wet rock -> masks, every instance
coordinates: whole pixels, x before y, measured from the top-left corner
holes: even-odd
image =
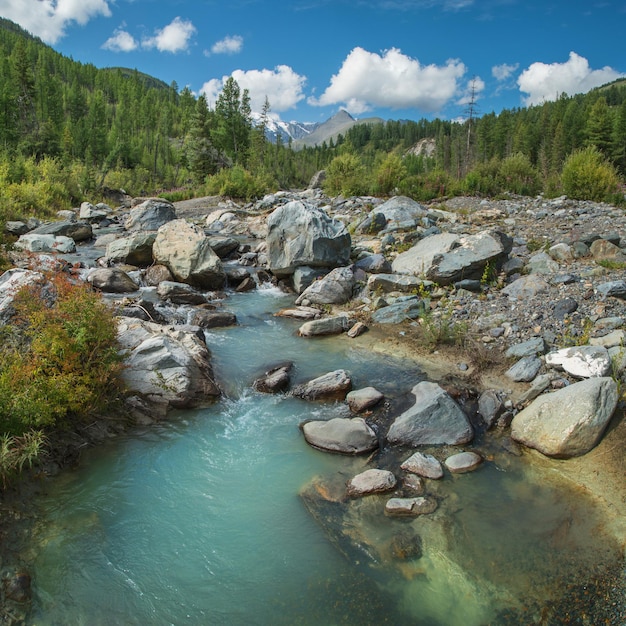
[[[144,275],[144,279],[147,285],[152,286],[156,286],[165,281],[174,281],[174,277],[170,271],[165,265],[156,264],[147,268]]]
[[[237,293],[241,293],[254,290],[258,287],[257,286],[256,282],[250,275],[248,277],[241,281],[237,286],[235,290]]]
[[[395,475],[391,472],[387,470],[377,469],[368,469],[349,480],[347,487],[347,493],[349,496],[356,497],[377,493],[385,492],[395,488],[397,481]]]
[[[411,498],[392,498],[385,504],[385,514],[389,516],[415,516],[431,514],[437,509],[437,503],[434,499],[421,496]]]
[[[209,239],[199,227],[180,219],[168,222],[159,228],[153,247],[153,255],[156,262],[167,266],[176,280],[201,289],[220,289],[225,283],[225,274],[221,261],[210,246]]]
[[[301,325],[298,331],[298,335],[305,337],[339,334],[348,330],[351,325],[347,315],[341,315],[308,321]]]
[[[20,603],[28,602],[31,598],[32,594],[31,583],[31,576],[25,569],[17,569],[4,577],[2,582],[5,599]]]
[[[618,401],[617,385],[613,379],[606,377],[601,378],[591,378],[571,385],[557,391],[539,396],[534,402],[515,416],[511,425],[511,435],[513,439],[548,456],[559,458],[569,458],[585,454],[597,444],[614,412]]]
[[[324,400],[331,399],[344,400],[347,394],[351,389],[352,385],[352,381],[348,373],[345,370],[341,369],[323,375],[305,383],[298,385],[293,389],[292,394],[297,397],[307,400]]]
[[[393,558],[399,560],[409,560],[419,559],[422,555],[422,542],[420,536],[407,530],[405,530],[394,536],[390,543],[390,551]]]
[[[505,376],[515,382],[530,382],[535,378],[542,366],[542,360],[534,356],[528,356],[522,358],[505,372]]]
[[[304,266],[332,268],[347,265],[350,257],[351,241],[350,235],[342,222],[331,218],[321,209],[311,204],[295,200],[280,206],[268,218],[267,251],[270,270],[278,277],[292,275],[297,266]]]
[[[353,267],[349,266],[334,269],[325,276],[315,281],[303,291],[296,301],[296,305],[305,304],[344,304],[352,298],[356,281]]]
[[[482,464],[483,460],[481,456],[474,452],[469,451],[455,454],[445,459],[444,463],[447,469],[452,473],[456,474],[467,473],[475,470]]]
[[[415,495],[420,495],[424,493],[424,482],[421,477],[415,474],[411,473],[403,477],[402,481],[403,489]]]
[[[559,367],[573,376],[580,378],[601,377],[605,376],[610,372],[611,366],[611,361],[606,348],[602,346],[577,346],[561,349],[547,354],[545,358],[546,365],[553,367]]]
[[[108,244],[106,248],[106,257],[115,263],[124,263],[141,267],[145,267],[149,265],[153,262],[152,249],[156,236],[155,232],[138,232],[126,237],[117,239]]]
[[[401,469],[423,477],[437,480],[443,478],[443,469],[440,462],[432,455],[419,452],[416,452],[401,464]]]
[[[390,443],[400,445],[406,445],[415,447],[421,445],[439,445],[443,444],[456,445],[469,442],[473,437],[473,430],[466,415],[445,390],[435,383],[423,381],[413,387],[411,392],[415,398],[414,405],[395,419],[389,430],[387,437]]]
[[[157,294],[162,300],[171,302],[175,304],[184,305],[199,305],[207,303],[207,298],[201,293],[188,284],[174,281],[165,280],[158,283]]]
[[[209,236],[208,241],[210,246],[220,259],[224,259],[237,250],[239,246],[239,242],[232,237],[222,236]]]
[[[363,418],[356,417],[351,419],[341,418],[336,418],[326,421],[311,421],[303,424],[302,428],[305,439],[312,446],[325,450],[347,454],[360,454],[372,451],[378,447],[378,439],[376,434]]]
[[[357,322],[347,331],[347,335],[351,338],[355,338],[363,334],[368,331],[368,327],[362,322]]]
[[[173,204],[166,200],[159,198],[151,198],[143,201],[132,208],[124,225],[126,230],[149,231],[157,231],[160,227],[169,222],[176,219],[176,213]]]
[[[138,291],[139,285],[125,272],[118,268],[101,268],[92,270],[88,275],[87,280],[92,284],[94,288],[106,293],[128,293]]]
[[[351,411],[356,413],[360,413],[369,409],[377,405],[384,397],[382,393],[373,387],[364,388],[352,391],[347,394],[346,400]]]
[[[494,425],[504,410],[504,403],[500,395],[497,391],[491,389],[485,391],[480,395],[478,403],[478,411],[488,429]]]
[[[233,312],[225,310],[212,310],[200,309],[193,312],[191,319],[191,324],[207,329],[214,328],[220,328],[237,325],[237,317]]]
[[[262,393],[270,393],[272,394],[286,391],[290,383],[290,372],[293,366],[293,363],[287,363],[287,364],[275,367],[269,370],[262,376],[253,382],[253,388]]]

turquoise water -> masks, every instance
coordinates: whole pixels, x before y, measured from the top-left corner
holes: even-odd
[[[295,382],[342,367],[352,372],[356,387],[372,384],[392,398],[411,388],[421,375],[418,366],[363,352],[348,337],[308,340],[296,337],[296,322],[272,316],[274,311],[292,301],[271,289],[254,294],[232,295],[227,305],[238,313],[239,326],[209,333],[214,367],[227,397],[209,408],[178,413],[166,422],[85,453],[80,469],[50,480],[46,494],[36,502],[42,515],[29,550],[35,598],[32,624],[140,624],[311,625],[356,624],[477,625],[490,623],[506,609],[519,609],[531,599],[540,599],[555,574],[570,566],[570,553],[585,563],[599,547],[586,545],[597,521],[584,502],[556,486],[528,483],[518,459],[489,463],[475,474],[434,487],[442,505],[437,515],[413,521],[391,521],[382,514],[383,498],[373,497],[348,504],[342,511],[331,505],[329,527],[323,528],[306,508],[299,493],[315,476],[343,480],[365,468],[365,460],[322,453],[307,446],[297,425],[303,420],[348,415],[341,404],[312,404],[284,396],[267,396],[250,391],[251,381],[270,364],[293,359]],[[397,562],[377,548],[394,534],[411,529],[421,534],[424,556]],[[338,549],[351,539],[353,552]]]

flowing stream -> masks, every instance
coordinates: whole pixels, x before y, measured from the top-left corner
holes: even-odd
[[[254,625],[413,624],[421,626],[478,626],[482,624],[514,623],[525,604],[551,597],[551,584],[582,568],[592,569],[616,549],[599,530],[599,521],[582,495],[534,478],[522,460],[510,454],[494,459],[473,474],[450,478],[435,487],[442,502],[440,513],[417,520],[390,520],[382,514],[381,496],[365,498],[325,529],[305,506],[299,493],[316,476],[344,480],[365,468],[366,459],[327,454],[308,447],[298,427],[304,419],[348,416],[342,403],[309,403],[286,396],[265,396],[251,390],[251,381],[270,365],[287,360],[295,361],[295,383],[341,367],[351,371],[355,388],[373,384],[390,398],[398,398],[423,377],[417,365],[363,352],[347,337],[308,340],[296,337],[297,322],[272,315],[293,300],[273,289],[259,289],[255,293],[231,295],[226,305],[238,314],[239,326],[208,332],[215,372],[225,393],[224,399],[207,408],[178,413],[166,422],[85,452],[79,469],[49,480],[46,491],[36,502],[40,515],[29,550],[34,592],[33,625],[195,624]],[[422,558],[388,559],[371,547],[408,528],[418,528],[422,541]]]

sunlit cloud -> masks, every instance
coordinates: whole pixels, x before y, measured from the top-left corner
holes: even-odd
[[[130,52],[138,48],[138,43],[133,36],[121,28],[114,30],[114,34],[100,47],[115,52]]]
[[[228,36],[212,45],[210,52],[213,54],[235,54],[241,52],[244,42],[242,37],[238,35],[233,36]]]
[[[175,53],[184,51],[188,49],[191,37],[196,33],[196,29],[191,21],[177,17],[169,24],[161,29],[157,29],[154,36],[146,38],[142,41],[142,47],[150,49],[155,47],[158,51]]]

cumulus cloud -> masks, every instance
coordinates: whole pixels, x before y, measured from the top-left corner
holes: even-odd
[[[469,81],[466,86],[463,95],[457,102],[458,105],[465,106],[476,102],[480,97],[480,95],[485,88],[485,83],[480,77],[476,76]]]
[[[66,28],[73,22],[84,25],[91,19],[100,15],[107,17],[111,16],[108,0],[0,0],[0,14],[5,18],[12,20],[33,34],[50,44],[54,44],[65,35]]]
[[[242,91],[248,89],[250,97],[251,110],[258,112],[262,110],[266,97],[270,104],[272,111],[277,112],[285,111],[293,108],[305,97],[303,93],[306,77],[297,74],[290,66],[280,65],[271,70],[267,69],[246,71],[242,70],[236,70],[230,75],[235,79]],[[213,79],[205,83],[200,91],[205,94],[209,104],[213,106],[228,77],[226,76],[221,79]]]
[[[138,46],[138,44],[134,37],[121,28],[114,30],[114,34],[100,47],[115,52],[129,52],[135,50]]]
[[[607,65],[603,69],[592,70],[586,58],[580,56],[574,52],[570,52],[569,59],[564,63],[557,63],[547,64],[540,62],[533,63],[521,73],[517,81],[520,91],[529,95],[524,98],[525,105],[531,105],[538,104],[544,101],[555,100],[560,94],[565,93],[572,95],[578,93],[585,93],[591,89],[625,76]]]
[[[492,75],[496,80],[500,81],[504,81],[510,77],[518,68],[520,64],[515,64],[511,65],[507,64],[500,64],[492,67]]]
[[[187,50],[189,46],[190,39],[196,33],[196,29],[191,21],[176,17],[173,21],[162,29],[158,29],[153,37],[146,38],[142,42],[143,48],[156,48],[162,52],[168,52],[175,53]]]
[[[233,36],[228,36],[212,45],[211,49],[211,53],[216,54],[235,54],[240,52],[243,47],[243,38],[238,35]]]
[[[399,49],[390,49],[381,54],[371,53],[358,46],[349,53],[338,73],[332,77],[330,85],[318,99],[310,97],[309,104],[320,106],[340,104],[356,115],[377,107],[384,107],[393,109],[414,108],[427,112],[437,112],[457,94],[460,80],[466,71],[465,65],[458,60],[448,60],[444,66],[429,65],[424,66],[417,60],[404,55]]]

